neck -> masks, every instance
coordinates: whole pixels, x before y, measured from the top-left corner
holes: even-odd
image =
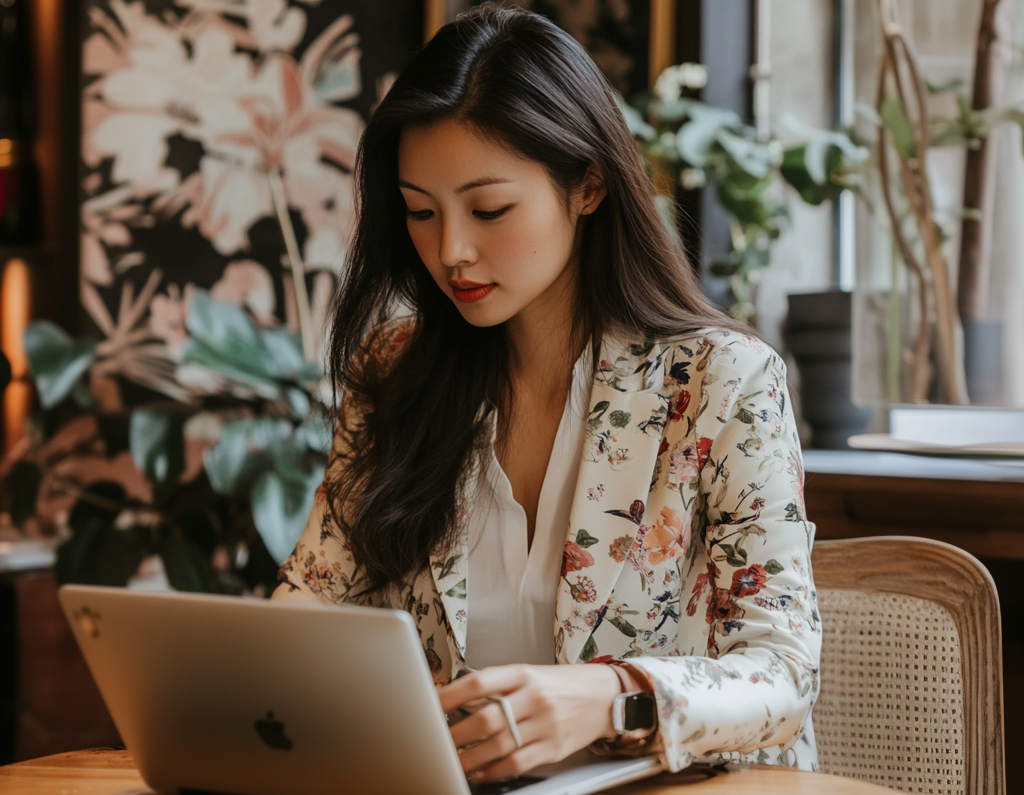
[[[532,305],[506,323],[511,351],[511,374],[514,387],[517,391],[525,389],[538,396],[557,402],[564,401],[572,378],[572,367],[582,352],[581,346],[573,341],[573,305],[575,276],[573,268],[567,268],[555,283]]]

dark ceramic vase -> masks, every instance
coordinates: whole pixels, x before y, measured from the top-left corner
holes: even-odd
[[[821,293],[789,295],[785,335],[786,343],[794,358],[800,374],[800,393],[803,416],[812,429],[811,447],[821,449],[846,449],[849,436],[865,432],[872,410],[854,405],[852,401],[852,306],[850,293],[835,290]]]

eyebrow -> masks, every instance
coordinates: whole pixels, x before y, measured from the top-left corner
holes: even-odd
[[[494,176],[488,176],[474,180],[463,185],[455,190],[455,194],[461,194],[470,190],[480,187],[498,184],[506,184],[513,181],[506,178]],[[429,196],[430,195],[426,190],[399,178],[399,186],[422,193]]]

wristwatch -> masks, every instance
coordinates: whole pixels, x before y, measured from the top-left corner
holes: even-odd
[[[656,728],[657,722],[656,702],[653,693],[649,691],[632,691],[615,696],[612,703],[612,725],[615,732],[621,737],[628,739],[638,738],[647,736]]]

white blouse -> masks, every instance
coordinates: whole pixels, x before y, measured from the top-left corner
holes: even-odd
[[[510,481],[502,469],[492,449],[477,482],[469,520],[469,547],[467,581],[467,611],[466,664],[473,669],[514,663],[555,664],[553,633],[556,595],[581,456],[586,414],[592,383],[590,346],[574,365],[573,377],[539,496],[533,544],[527,549],[528,526],[525,511],[514,497]]]

